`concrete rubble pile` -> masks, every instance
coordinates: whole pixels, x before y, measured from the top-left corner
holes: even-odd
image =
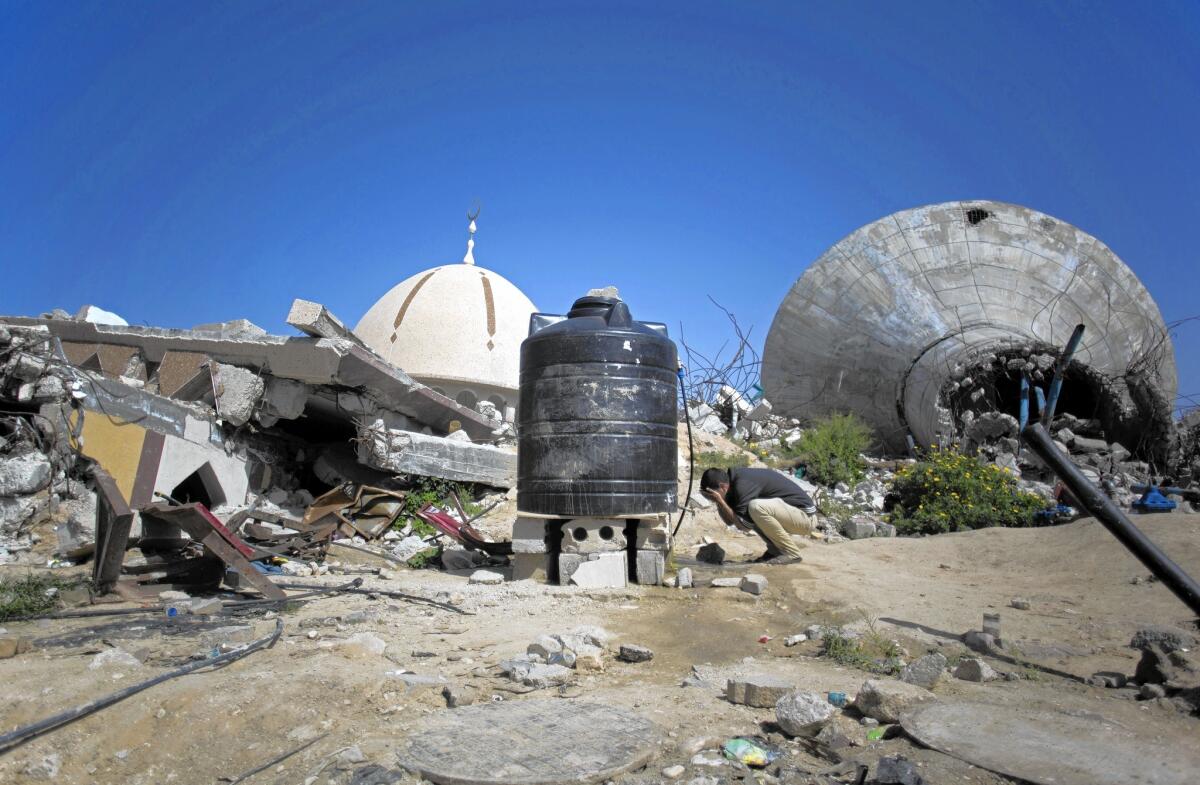
[[[291,574],[311,574],[330,540],[344,538],[349,545],[379,541],[400,561],[431,547],[429,528],[403,523],[417,510],[404,508],[407,492],[427,480],[492,490],[497,501],[515,484],[516,463],[511,431],[490,401],[471,410],[419,383],[380,358],[319,304],[296,300],[288,320],[303,336],[271,335],[246,320],[205,325],[188,330],[128,326],[120,318],[89,305],[73,317],[61,310],[34,318],[0,316],[0,562],[25,560],[47,523],[55,526],[57,559],[84,560],[96,549],[98,506],[111,513],[129,509],[128,547],[149,541],[188,541],[164,506],[202,505],[215,518],[214,531],[227,526],[233,547],[262,559],[291,556]],[[462,510],[436,510],[453,536],[468,522]],[[100,476],[111,481],[99,502]]]

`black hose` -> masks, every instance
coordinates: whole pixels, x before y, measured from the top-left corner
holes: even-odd
[[[689,479],[686,497],[680,507],[680,515],[672,535],[672,540],[674,540],[681,526],[687,511],[687,505],[690,501],[693,487],[695,462],[694,457],[694,445],[691,424],[683,378],[683,369],[681,368],[678,375],[683,411],[688,435],[689,451]]]
[[[1129,552],[1142,562],[1156,577],[1196,614],[1200,615],[1200,585],[1164,553],[1131,522],[1108,496],[1088,480],[1070,459],[1057,448],[1045,428],[1040,423],[1030,423],[1022,432],[1023,439],[1030,447],[1055,473],[1085,509],[1099,520]]]
[[[321,595],[338,593],[362,586],[363,578],[358,578],[348,583],[335,587],[326,587],[280,599],[223,600],[221,613],[239,611],[250,607],[278,605],[295,601],[304,601]],[[5,621],[27,621],[45,619],[60,619],[89,618],[163,612],[167,606],[163,604],[152,606],[95,610],[59,611],[47,614],[30,616],[12,617]]]
[[[19,728],[0,736],[0,755],[8,753],[14,748],[38,736],[96,712],[163,682],[206,668],[218,668],[238,660],[259,649],[272,647],[283,631],[283,621],[276,618],[276,627],[271,634],[215,658],[197,661],[108,695]]]

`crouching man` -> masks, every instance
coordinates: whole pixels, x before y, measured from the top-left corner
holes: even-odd
[[[766,542],[767,551],[755,561],[777,564],[801,562],[801,547],[794,542],[791,535],[809,535],[815,527],[816,506],[812,498],[795,482],[773,470],[760,468],[732,468],[725,470],[712,468],[703,473],[700,485],[702,493],[717,504],[719,515],[727,524],[755,533]]]

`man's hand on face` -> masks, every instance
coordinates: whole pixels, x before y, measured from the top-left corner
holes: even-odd
[[[724,501],[724,495],[720,493],[717,489],[702,489],[702,494],[708,498],[712,499],[715,502],[719,502]]]

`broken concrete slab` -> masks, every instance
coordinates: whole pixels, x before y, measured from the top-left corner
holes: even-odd
[[[739,588],[744,592],[757,596],[762,595],[766,590],[768,583],[767,578],[761,575],[753,574],[749,574],[742,577],[739,583]]]
[[[621,588],[627,586],[627,561],[625,552],[613,552],[592,554],[581,562],[570,576],[570,584],[584,588]]]
[[[551,700],[526,700],[480,704],[429,716],[412,727],[410,739],[401,747],[400,762],[404,767],[433,782],[488,785],[541,785],[545,783],[575,783],[582,785],[607,781],[647,764],[657,752],[659,732],[653,724],[630,712],[590,702]],[[463,738],[471,738],[471,754],[463,755]]]
[[[312,337],[348,340],[366,349],[368,348],[356,334],[322,304],[297,298],[293,302],[286,319],[286,323]]]
[[[726,697],[731,703],[747,705],[760,708],[772,708],[780,698],[794,690],[794,685],[785,679],[765,674],[759,674],[736,679],[730,679],[726,685]]]
[[[861,714],[884,722],[893,723],[898,722],[902,713],[922,703],[937,700],[936,696],[931,692],[915,685],[900,681],[870,679],[863,684],[856,696],[854,706]]]
[[[815,735],[836,713],[835,707],[821,694],[796,690],[779,697],[775,705],[776,720],[781,729],[791,737]]]
[[[393,473],[434,476],[452,480],[472,482],[503,488],[512,487],[516,482],[517,459],[515,453],[500,448],[402,430],[389,429],[381,418],[368,423],[360,423],[359,430],[358,455],[361,462],[379,470]]]

